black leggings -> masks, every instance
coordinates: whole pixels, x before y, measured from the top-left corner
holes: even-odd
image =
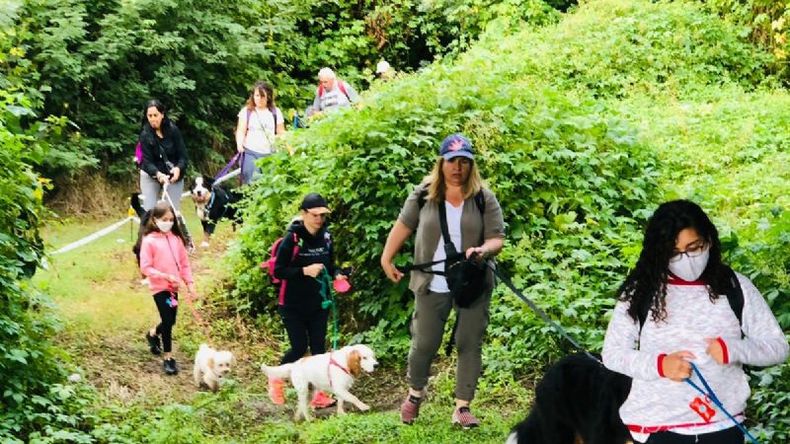
[[[176,320],[177,311],[177,307],[171,307],[166,303],[171,296],[178,301],[178,294],[167,291],[163,291],[153,295],[154,300],[160,315],[161,321],[156,327],[156,334],[161,335],[163,346],[163,351],[168,354],[172,349],[172,330]]]
[[[281,359],[280,364],[284,364],[294,362],[303,357],[307,351],[308,343],[312,355],[322,354],[326,352],[326,336],[327,330],[328,310],[320,310],[307,314],[280,306],[278,309],[287,332],[290,341],[291,347]]]
[[[731,428],[719,431],[697,435],[683,435],[670,432],[663,432],[651,434],[646,444],[731,444],[744,444],[744,435],[736,426]]]

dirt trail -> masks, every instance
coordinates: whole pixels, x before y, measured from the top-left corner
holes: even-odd
[[[57,340],[68,351],[82,371],[83,375],[108,402],[153,407],[176,402],[190,404],[199,392],[192,382],[192,353],[206,338],[203,330],[197,325],[185,303],[181,304],[174,332],[174,355],[181,370],[177,376],[164,376],[160,357],[151,355],[144,339],[145,330],[158,323],[158,316],[147,287],[142,286],[126,228],[78,251],[54,257],[50,269],[36,278],[39,284],[53,296],[65,325]],[[210,311],[200,310],[204,318],[212,324],[212,345],[232,350],[237,360],[231,377],[247,395],[249,407],[258,412],[259,417],[290,417],[290,407],[278,407],[271,404],[266,395],[266,384],[258,369],[261,362],[275,362],[280,354],[280,341],[253,330],[248,322],[231,318],[211,319]],[[200,249],[190,256],[198,290],[201,294],[223,276],[218,266],[233,235],[228,227],[220,226],[209,249]],[[400,389],[403,385],[402,375],[392,372],[375,379],[363,378],[355,388],[377,410],[395,410],[400,402]],[[62,233],[68,229],[88,233],[91,226],[60,227],[51,237],[76,237],[71,233]]]

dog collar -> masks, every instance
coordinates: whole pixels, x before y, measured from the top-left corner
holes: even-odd
[[[351,375],[350,371],[341,365],[335,360],[333,358],[331,352],[330,354],[329,360],[329,364],[330,368],[333,365],[339,368],[345,372],[346,374]]]
[[[351,376],[351,375],[350,371],[338,363],[332,356],[332,352],[330,352],[329,357],[329,363],[327,369],[327,374],[329,381],[330,388],[333,388],[332,380],[330,371],[332,366],[333,365],[339,368],[345,372],[347,374]]]
[[[210,211],[213,205],[216,193],[210,190],[211,196],[207,205],[206,208],[207,211]]]

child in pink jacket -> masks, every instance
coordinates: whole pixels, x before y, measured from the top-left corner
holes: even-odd
[[[143,237],[140,254],[140,270],[149,280],[149,285],[161,319],[159,324],[145,334],[152,354],[158,355],[164,351],[163,367],[166,374],[175,376],[178,372],[175,360],[172,356],[172,329],[175,323],[177,311],[179,282],[182,280],[186,283],[189,294],[195,295],[194,283],[186,248],[186,239],[175,220],[174,213],[167,202],[161,200],[155,206],[143,229]]]

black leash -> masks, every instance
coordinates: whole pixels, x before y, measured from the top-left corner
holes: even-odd
[[[579,351],[583,353],[592,359],[600,363],[601,361],[576,342],[567,332],[567,331],[549,317],[547,313],[515,287],[511,280],[502,274],[490,261],[486,261],[486,266],[491,269],[498,279],[502,282],[519,298],[523,301],[548,324]],[[413,270],[417,270],[434,274],[444,274],[429,269],[434,265],[446,261],[446,259],[442,260],[396,267],[403,273]],[[457,328],[457,316],[451,337],[450,342],[446,347],[446,352],[449,357],[450,350],[453,346],[455,332]],[[462,253],[457,254],[462,256]]]
[[[554,321],[539,307],[535,303],[516,288],[510,279],[509,279],[496,269],[492,263],[488,262],[487,265],[494,273],[498,279],[504,283],[513,293],[523,301],[548,324],[554,328],[557,332],[569,342],[579,351],[583,353],[592,359],[600,363],[601,361],[576,342],[567,332],[567,331]]]
[[[440,263],[453,261],[464,255],[462,253],[455,253],[447,258],[434,261],[417,264],[406,265],[402,266],[396,266],[397,269],[403,273],[406,273],[415,270],[430,274],[435,274],[444,276],[446,274],[446,270],[443,272],[432,270],[431,267]]]
[[[436,261],[400,266],[395,267],[404,274],[413,270],[417,270],[425,273],[445,276],[446,272],[431,270],[433,266],[440,263],[447,262],[457,259],[463,255],[463,253],[454,253],[452,256],[446,259],[441,259]],[[445,355],[449,357],[455,344],[455,336],[458,326],[458,315],[456,315],[449,341],[445,346]]]

